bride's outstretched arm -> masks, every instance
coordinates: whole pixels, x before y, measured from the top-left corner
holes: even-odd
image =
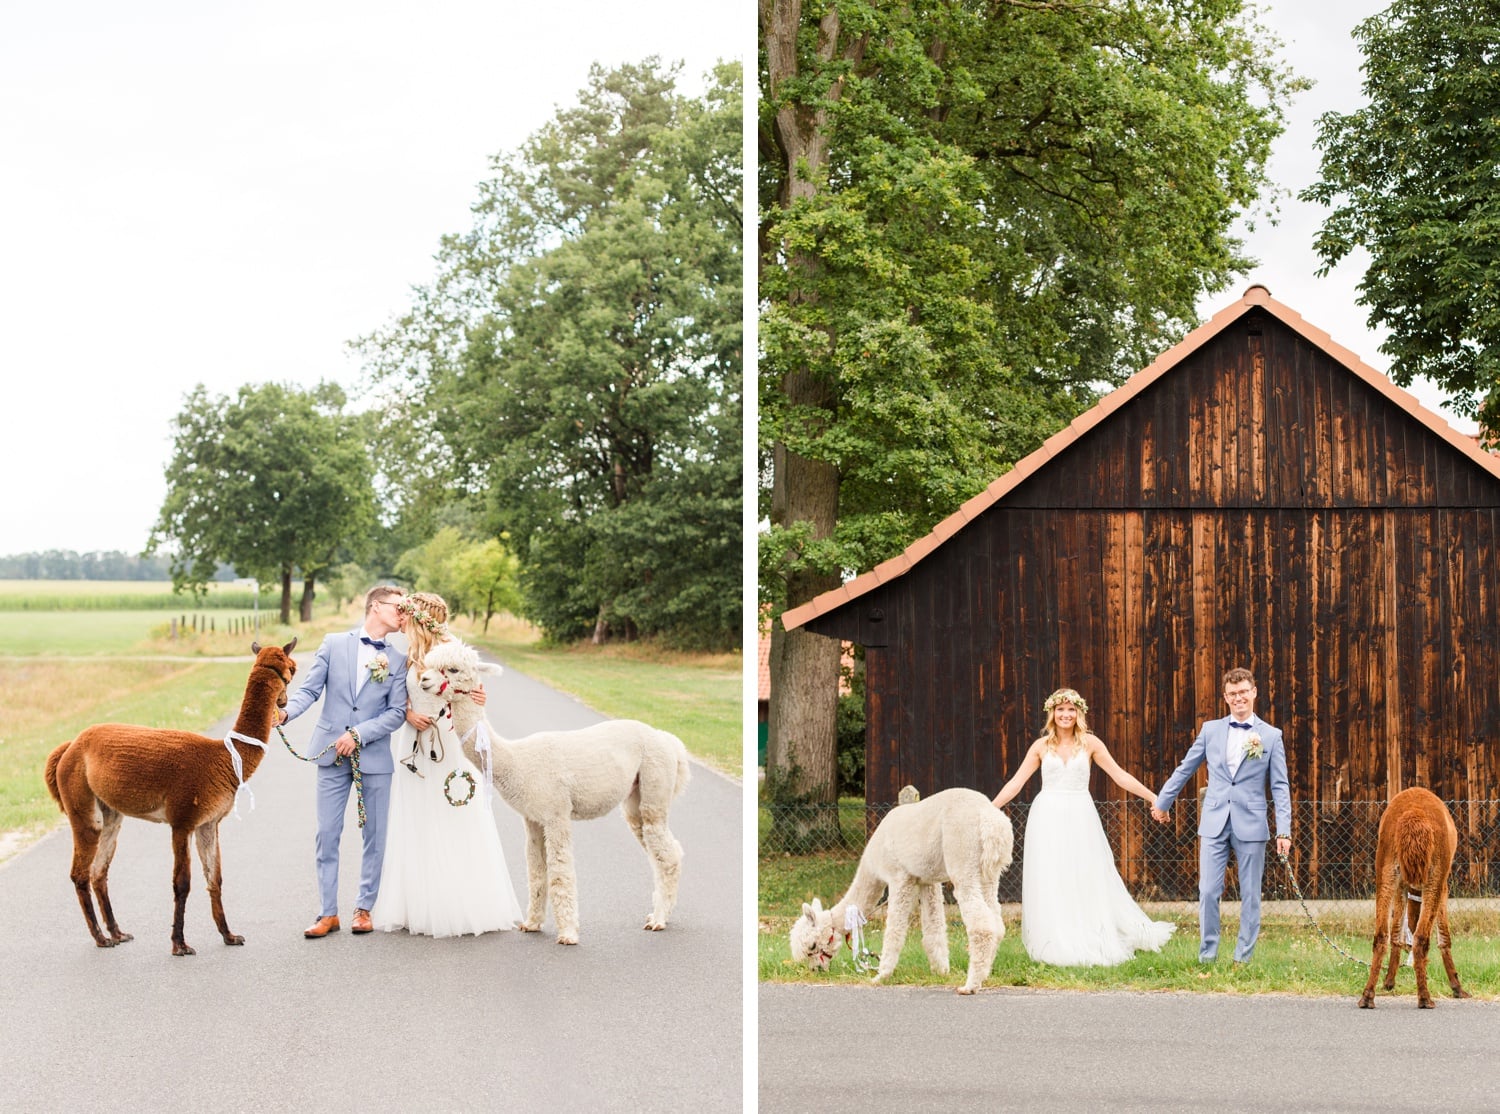
[[[1039,753],[1040,741],[1033,743],[1015,774],[1007,782],[993,800],[995,807],[1002,808],[1015,798],[1030,777],[1041,766]]]
[[[1157,796],[1135,777],[1122,769],[1114,759],[1103,742],[1096,736],[1090,735],[1090,756],[1097,766],[1105,771],[1112,780],[1127,791],[1142,798],[1154,805]]]

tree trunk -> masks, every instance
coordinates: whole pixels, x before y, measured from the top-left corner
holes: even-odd
[[[315,597],[315,576],[307,576],[304,581],[303,593],[301,599],[299,616],[302,623],[310,622],[313,617],[313,605]]]
[[[767,766],[784,771],[789,799],[772,813],[781,845],[812,850],[841,843],[837,819],[836,715],[841,647],[836,640],[800,630],[787,632],[777,621],[772,628]],[[802,0],[758,0],[771,99],[778,104],[772,128],[782,176],[777,199],[782,209],[819,192],[828,163],[827,104],[781,100],[782,87],[799,76],[798,38],[802,23]],[[774,446],[771,521],[778,525],[809,523],[814,539],[832,535],[837,519],[839,476],[834,464],[802,457],[779,444]],[[823,410],[831,422],[836,401],[835,383],[805,366],[786,370],[781,387],[791,405]],[[838,55],[856,63],[864,52],[863,39],[840,48],[840,18],[836,5],[829,5],[819,24],[815,53],[825,63]],[[795,607],[840,584],[838,575],[804,571],[788,576],[786,606]],[[784,265],[814,278],[820,265],[815,257],[790,252]],[[841,95],[838,82],[827,93],[829,103]],[[811,280],[798,297],[813,299]],[[763,245],[771,253],[780,254],[780,246],[768,241]],[[775,258],[768,254],[762,264],[775,267]]]
[[[292,568],[289,564],[282,568],[281,584],[282,588],[279,620],[282,625],[291,625],[292,579]]]

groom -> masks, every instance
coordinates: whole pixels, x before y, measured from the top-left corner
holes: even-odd
[[[1240,928],[1234,954],[1235,962],[1247,962],[1253,954],[1260,926],[1260,901],[1268,830],[1266,798],[1268,784],[1275,808],[1278,853],[1288,853],[1291,810],[1286,758],[1281,731],[1253,714],[1257,691],[1250,670],[1234,667],[1223,676],[1223,694],[1231,715],[1204,723],[1190,750],[1158,794],[1151,816],[1165,824],[1174,801],[1199,767],[1207,763],[1208,775],[1198,830],[1200,841],[1200,962],[1209,963],[1216,958],[1220,933],[1220,904],[1231,849],[1238,867],[1241,902]]]
[[[361,879],[351,929],[356,935],[372,931],[370,916],[380,885],[393,759],[388,737],[406,718],[406,659],[385,641],[385,636],[404,627],[405,615],[396,607],[405,594],[401,588],[381,585],[367,592],[363,628],[325,637],[304,684],[289,697],[281,722],[293,720],[323,695],[324,705],[312,739],[313,754],[334,743],[333,751],[318,756],[316,867],[322,912],[303,936],[317,939],[340,929],[337,911],[339,849],[346,806],[353,780],[351,756],[357,747],[365,809]]]

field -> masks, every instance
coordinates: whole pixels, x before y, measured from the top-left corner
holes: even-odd
[[[197,610],[232,608],[251,610],[255,604],[254,595],[248,588],[229,584],[211,584],[205,596],[196,600],[190,594],[173,594],[170,581],[48,581],[0,579],[0,611],[146,610],[191,612]],[[262,611],[279,605],[279,592],[275,595],[265,591],[261,595],[260,606]]]
[[[114,721],[204,730],[233,711],[241,697],[250,658],[249,593],[210,595],[211,600],[237,606],[193,609],[164,582],[80,582],[0,581],[0,611],[7,611],[7,636],[0,662],[0,790],[0,857],[62,821],[40,775],[47,752],[91,723]],[[740,656],[671,655],[643,647],[544,647],[533,628],[514,620],[496,619],[488,636],[461,621],[454,625],[463,638],[492,650],[507,664],[564,690],[606,716],[644,719],[679,735],[696,756],[737,778],[741,771]],[[295,637],[309,654],[327,633],[356,625],[360,608],[320,605],[311,623],[282,626],[262,598],[259,641],[282,644]],[[169,632],[172,618],[179,619],[176,638]]]

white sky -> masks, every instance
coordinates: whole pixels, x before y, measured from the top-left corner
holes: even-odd
[[[695,92],[715,60],[752,57],[754,10],[722,0],[546,0],[542,2],[289,0],[233,5],[186,0],[62,0],[6,6],[0,32],[0,377],[4,385],[6,483],[0,486],[0,555],[47,549],[140,551],[164,499],[172,420],[195,383],[229,396],[245,383],[338,381],[351,388],[360,372],[345,343],[379,327],[407,306],[410,287],[430,280],[440,235],[464,230],[490,156],[510,150],[577,96],[592,62],[613,65],[655,55],[684,62],[683,87]]]
[[[691,84],[718,58],[753,58],[754,8],[747,0],[558,0],[534,5],[432,0],[420,6],[346,0],[225,5],[176,0],[9,5],[0,29],[0,377],[4,384],[7,480],[0,488],[0,554],[50,549],[139,551],[164,498],[172,419],[196,382],[230,396],[245,382],[334,380],[352,388],[360,370],[345,346],[406,308],[409,289],[430,279],[439,236],[468,228],[468,209],[491,155],[510,150],[576,95],[593,60],[612,65],[654,54],[683,61]],[[1313,123],[1321,112],[1360,104],[1359,54],[1348,34],[1356,22],[1384,6],[1374,0],[1275,1],[1261,6],[1295,68],[1318,84],[1298,98],[1270,169],[1293,195],[1318,176]],[[1292,198],[1283,203],[1280,222],[1249,237],[1259,267],[1199,307],[1206,317],[1256,282],[1380,370],[1388,366],[1354,299],[1362,266],[1348,263],[1321,280],[1310,244],[1324,213]],[[1418,387],[1417,396],[1436,409],[1442,396]]]

